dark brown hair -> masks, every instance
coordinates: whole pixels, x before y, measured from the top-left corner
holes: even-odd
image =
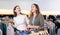
[[[40,14],[39,7],[38,5],[34,3],[34,4],[31,5],[35,5],[36,9],[37,9],[36,12],[37,16],[36,17]],[[33,13],[31,11],[32,15],[30,16],[33,16]]]
[[[19,5],[16,5],[13,10],[14,14],[14,17],[18,16],[17,15],[17,13],[15,11],[18,6],[19,8]],[[22,14],[21,12],[20,14]]]

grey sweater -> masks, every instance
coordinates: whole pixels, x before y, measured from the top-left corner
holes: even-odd
[[[42,14],[39,14],[34,20],[34,25],[36,26],[40,26],[40,29],[39,27],[38,31],[43,28],[44,30],[43,26],[44,28],[44,16],[43,18]],[[33,17],[33,15],[30,20],[30,24],[33,25],[32,23]],[[36,31],[36,30],[35,29],[35,31]]]

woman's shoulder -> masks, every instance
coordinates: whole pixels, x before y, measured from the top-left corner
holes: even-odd
[[[40,14],[38,15],[41,17],[44,15]]]
[[[21,15],[25,17],[27,16],[25,15]]]
[[[42,19],[43,18],[44,18],[42,14],[39,14],[38,17]]]
[[[39,16],[43,15],[41,14],[40,12]]]
[[[26,18],[28,16],[25,15],[23,15],[21,16]]]

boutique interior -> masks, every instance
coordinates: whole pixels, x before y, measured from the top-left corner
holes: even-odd
[[[35,32],[37,33],[30,34],[28,35],[60,35],[60,7],[59,9],[60,5],[60,3],[59,5],[60,1],[59,3],[60,0],[49,0],[50,1],[46,0],[0,0],[0,6],[1,4],[0,9],[0,35],[16,35],[16,33],[14,31],[13,27],[10,25],[13,24],[15,23],[12,23],[12,22],[14,15],[13,9],[15,5],[18,5],[22,8],[21,13],[23,13],[25,15],[30,16],[31,14],[30,9],[29,9],[31,6],[32,3],[36,3],[39,4],[40,8],[40,11],[44,18],[44,24],[45,22],[44,26],[47,27],[49,28],[47,28],[43,31]],[[52,32],[49,30],[52,29]],[[29,6],[30,6],[30,7],[26,7]],[[2,23],[2,27],[1,25]],[[55,4],[55,2],[56,2],[56,3]],[[5,4],[4,5],[4,3],[5,3]],[[10,4],[10,5],[9,6],[9,4]],[[31,5],[29,5],[29,4],[30,4]],[[53,34],[51,34],[51,33],[52,33]],[[10,24],[10,23],[11,23],[11,24]]]

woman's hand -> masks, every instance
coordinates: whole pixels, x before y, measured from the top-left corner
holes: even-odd
[[[38,29],[40,27],[38,26],[33,26],[34,29]]]
[[[28,25],[28,28],[37,29],[40,27],[38,26],[36,26]]]

